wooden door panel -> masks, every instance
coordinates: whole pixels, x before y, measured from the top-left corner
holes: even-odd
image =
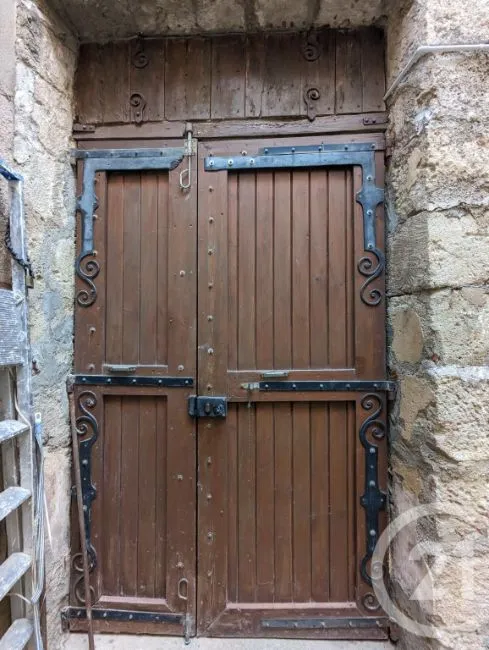
[[[92,562],[91,583],[97,617],[94,624],[99,631],[162,634],[191,634],[195,612],[196,579],[195,574],[196,451],[195,422],[187,415],[187,401],[196,379],[196,238],[195,234],[196,190],[182,192],[179,185],[179,169],[163,169],[119,171],[114,161],[113,171],[97,173],[96,193],[98,205],[93,224],[94,255],[99,269],[92,279],[95,299],[89,305],[78,304],[76,316],[76,393],[81,447],[94,435],[94,443],[87,457],[85,484],[94,486],[87,510]],[[72,584],[72,605],[83,606],[83,591],[75,563]],[[119,618],[117,611],[148,613],[146,617]],[[84,621],[72,621],[72,629],[84,628]],[[77,286],[81,292],[87,281],[80,275]],[[75,525],[73,543],[78,548]]]
[[[228,356],[230,370],[275,369],[354,369],[355,345],[353,324],[355,275],[353,262],[355,253],[354,228],[354,188],[351,170],[301,171],[247,172],[229,175],[229,253],[229,327]],[[242,313],[246,313],[246,324],[243,323]]]
[[[384,622],[369,585],[370,542],[381,530],[385,483],[385,398],[371,381],[352,391],[350,382],[385,379],[383,293],[382,272],[372,277],[361,272],[375,267],[375,254],[366,249],[363,210],[357,199],[375,175],[371,165],[368,179],[357,164],[287,167],[271,147],[313,145],[316,153],[322,142],[283,139],[254,142],[215,142],[202,145],[202,151],[199,172],[199,394],[226,396],[229,410],[225,420],[205,419],[199,422],[199,516],[198,633],[219,636],[261,636],[307,638],[385,638]],[[375,204],[376,245],[383,249],[382,210]],[[276,168],[260,157],[264,148],[279,160]],[[342,380],[340,387],[322,391],[318,384]],[[367,510],[370,497],[382,500],[377,511]],[[383,183],[379,161],[375,162],[376,183]],[[371,161],[375,144],[363,146]],[[301,389],[300,381],[315,382],[316,387]]]

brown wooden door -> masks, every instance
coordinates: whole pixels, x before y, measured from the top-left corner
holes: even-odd
[[[225,419],[203,418],[198,424],[199,503],[198,524],[198,629],[201,634],[232,636],[356,637],[379,638],[386,634],[379,627],[378,610],[368,582],[368,537],[375,542],[385,497],[378,490],[377,474],[380,466],[380,485],[385,489],[385,396],[371,385],[354,384],[360,380],[382,380],[385,374],[382,254],[383,231],[380,193],[373,187],[382,183],[382,155],[372,143],[355,153],[355,147],[333,145],[332,165],[317,161],[322,139],[292,139],[287,140],[214,142],[202,144],[199,181],[198,386],[200,395],[222,395],[228,398],[228,415]],[[376,237],[366,245],[363,210],[356,198],[368,202]],[[368,520],[360,501],[370,504]],[[324,382],[343,381],[336,390]],[[362,159],[374,161],[372,167],[359,165]],[[311,146],[310,158],[306,150],[299,154],[301,146]]]
[[[97,207],[91,249],[85,229],[81,232],[76,327],[76,387],[82,460],[90,460],[85,493],[91,516],[88,526],[94,561],[92,576],[98,630],[161,634],[335,638],[384,638],[383,620],[369,586],[369,555],[383,525],[385,502],[385,383],[383,277],[383,226],[381,205],[382,157],[375,138],[345,145],[339,137],[282,139],[200,143],[197,181],[188,192],[180,189],[181,153],[175,152],[168,168],[145,169],[144,159],[130,169],[119,160],[96,172]],[[223,397],[227,402],[227,417],[190,418],[188,397]],[[73,557],[72,605],[84,606],[79,557]],[[80,206],[86,220],[86,203]]]
[[[94,162],[96,207],[93,227],[91,253],[80,259],[77,289],[75,364],[77,379],[75,390],[81,436],[82,469],[87,482],[97,490],[93,501],[89,499],[90,490],[83,490],[91,513],[89,532],[93,563],[91,582],[96,612],[95,626],[102,631],[181,635],[187,622],[187,633],[192,633],[195,603],[196,448],[195,422],[187,416],[187,397],[195,391],[196,363],[196,189],[182,192],[178,184],[182,162],[177,169],[158,169],[160,160],[147,157],[139,162],[132,151],[127,159],[118,152],[93,152]],[[71,603],[79,607],[85,604],[80,559],[75,555]],[[82,218],[77,245],[83,254],[86,236],[84,204],[80,203]],[[83,177],[83,201],[90,192],[91,179]],[[177,150],[170,166],[178,165],[182,157]],[[88,476],[82,458],[90,463]],[[90,157],[81,164],[85,167],[93,162]],[[133,613],[122,617],[119,609]]]

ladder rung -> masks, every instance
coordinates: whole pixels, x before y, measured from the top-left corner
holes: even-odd
[[[0,443],[10,439],[28,431],[29,427],[24,423],[18,420],[4,420],[0,422]]]
[[[31,565],[31,556],[20,552],[11,554],[0,566],[0,601],[8,594],[11,589],[20,579],[24,575]]]
[[[31,622],[27,619],[16,619],[8,629],[4,636],[0,640],[0,650],[23,650],[32,635],[33,629]]]
[[[15,510],[31,496],[30,490],[20,487],[12,486],[0,493],[0,521],[2,520]]]

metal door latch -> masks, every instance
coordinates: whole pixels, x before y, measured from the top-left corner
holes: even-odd
[[[190,396],[188,399],[188,411],[190,416],[196,418],[206,417],[223,418],[227,416],[227,397]]]

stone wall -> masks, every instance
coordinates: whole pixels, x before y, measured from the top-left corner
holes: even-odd
[[[61,647],[60,628],[60,609],[66,603],[69,573],[69,540],[68,536],[70,492],[70,439],[65,381],[72,367],[73,305],[73,283],[75,191],[73,170],[70,163],[73,85],[77,51],[77,43],[67,29],[48,10],[42,1],[19,0],[17,4],[16,77],[13,164],[25,177],[25,207],[30,254],[35,274],[35,288],[29,293],[32,353],[39,373],[34,377],[34,409],[42,413],[47,453],[45,469],[47,499],[52,540],[47,542],[46,593],[47,620],[50,649],[55,650]]]
[[[488,321],[489,311],[489,137],[486,130],[489,113],[489,56],[485,54],[437,54],[426,56],[415,65],[390,100],[388,188],[389,248],[388,280],[391,371],[400,379],[400,399],[392,419],[392,498],[394,515],[416,504],[434,502],[453,516],[438,514],[404,530],[392,553],[394,590],[404,611],[436,627],[435,639],[424,639],[403,633],[401,648],[446,648],[474,650],[489,647],[488,477],[489,355]],[[413,2],[391,4],[388,29],[388,86],[418,45],[488,41],[489,13],[485,0]],[[466,586],[460,576],[462,540],[473,543],[474,594],[464,593]],[[409,596],[430,567],[436,591],[434,601],[409,601]],[[419,541],[437,543],[446,556],[444,561],[437,550],[418,562],[407,562],[407,554]]]

